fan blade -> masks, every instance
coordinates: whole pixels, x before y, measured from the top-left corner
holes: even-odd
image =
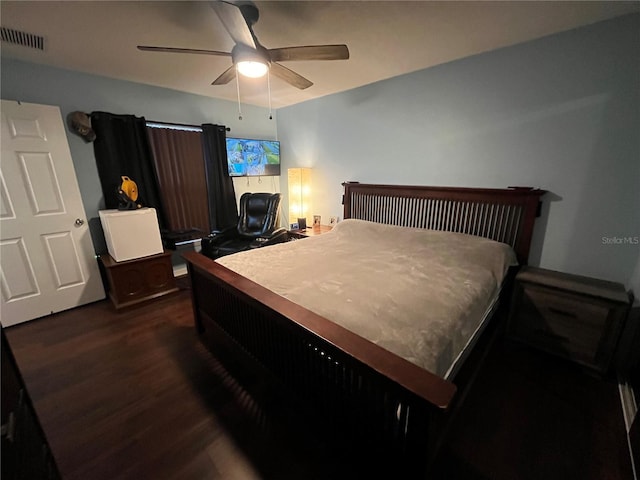
[[[227,31],[235,43],[241,43],[255,49],[256,45],[251,31],[241,11],[236,5],[223,1],[212,1],[210,4],[211,8],[215,11]]]
[[[227,52],[222,52],[218,51],[197,49],[181,48],[166,47],[148,46],[142,46],[138,45],[137,48],[143,51],[161,52],[174,53],[186,53],[207,55],[220,56],[231,56],[231,53]]]
[[[223,85],[228,83],[235,78],[236,74],[236,68],[234,64],[225,71],[216,79],[212,83],[212,85]]]
[[[273,62],[271,64],[270,71],[271,73],[295,87],[302,90],[307,88],[313,85],[312,82],[293,71],[277,63]]]
[[[303,46],[268,49],[272,62],[287,61],[316,60],[344,60],[349,58],[349,51],[347,45],[320,45],[316,46]]]

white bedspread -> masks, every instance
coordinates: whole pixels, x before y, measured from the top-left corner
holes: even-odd
[[[442,377],[471,338],[496,296],[509,266],[517,264],[515,253],[508,245],[482,238],[461,234],[384,225],[358,220],[344,220],[327,234],[239,253],[217,259],[219,263],[396,354]]]

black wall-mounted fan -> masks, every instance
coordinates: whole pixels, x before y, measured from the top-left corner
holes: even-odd
[[[236,66],[244,62],[254,62],[264,65],[272,74],[299,89],[306,89],[314,83],[277,62],[287,61],[318,60],[344,60],[349,58],[349,50],[345,44],[334,45],[299,46],[269,49],[260,44],[252,28],[259,18],[259,11],[253,3],[234,4],[223,1],[214,1],[209,3],[236,44],[231,52],[224,52],[211,50],[150,46],[137,46],[139,50],[156,52],[183,53],[231,57],[233,64],[214,81],[211,85],[222,85],[228,83],[236,77]]]

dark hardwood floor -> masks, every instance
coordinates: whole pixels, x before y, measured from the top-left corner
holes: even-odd
[[[363,462],[348,449],[338,449],[305,420],[305,415],[289,405],[264,377],[239,365],[222,365],[197,336],[193,326],[189,291],[184,284],[182,291],[124,313],[116,313],[107,300],[7,329],[7,336],[64,480],[158,479],[302,479],[381,478],[361,467]],[[431,476],[437,479],[581,479],[629,480],[632,476],[616,382],[594,378],[573,365],[515,345],[500,343],[492,352],[456,421]]]

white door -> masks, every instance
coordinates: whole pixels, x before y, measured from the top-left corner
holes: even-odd
[[[0,232],[1,300],[0,321],[5,327],[98,300],[103,299],[105,295],[83,206],[59,107],[1,100],[0,214]]]

